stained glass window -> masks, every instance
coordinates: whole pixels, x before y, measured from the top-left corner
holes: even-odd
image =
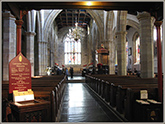
[[[125,46],[126,44],[126,62],[128,65],[128,42],[126,42]]]
[[[73,40],[75,39],[73,38],[66,37],[64,41],[64,51],[65,63],[66,65],[70,64],[73,65],[77,65],[81,64],[81,43],[80,39],[77,41]]]
[[[140,63],[140,37],[138,37],[136,41],[136,63]]]

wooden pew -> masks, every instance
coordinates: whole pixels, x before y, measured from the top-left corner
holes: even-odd
[[[130,121],[133,121],[133,114],[134,108],[133,107],[136,99],[139,99],[140,93],[140,89],[135,89],[127,88],[126,95],[127,97],[124,102],[125,109],[124,110],[124,114],[126,118]],[[153,98],[154,100],[153,96],[156,96],[157,90],[156,88],[149,88],[151,89],[147,89],[149,93],[149,98]]]
[[[156,92],[157,86],[157,78],[151,78],[143,79],[136,77],[123,76],[109,75],[94,75],[94,77],[86,75],[86,80],[88,83],[90,87],[95,88],[95,91],[104,99],[108,102],[110,101],[110,104],[114,107],[116,106],[117,111],[118,111],[121,113],[125,112],[124,113],[126,118],[130,120],[132,119],[131,115],[133,114],[131,110],[132,110],[132,106],[131,106],[135,100],[134,97],[137,98],[138,98],[137,95],[140,91],[140,90],[145,89],[147,90],[149,94],[149,98],[151,98],[157,100],[157,90]],[[133,92],[135,92],[135,96],[134,93],[130,95],[127,94],[129,94],[127,89],[129,89],[131,88]],[[132,95],[133,97],[131,97]],[[124,112],[123,110],[124,108]]]
[[[125,86],[121,86],[119,85],[117,89],[116,96],[116,110],[122,114],[123,113],[124,105],[124,101],[127,97],[126,94],[127,88],[130,88],[134,90],[139,90],[140,93],[140,90],[145,89],[147,90],[149,94],[149,98],[155,99],[157,97],[155,96],[156,94],[154,89],[157,88],[157,85],[150,85],[152,86],[146,85],[145,84],[143,85],[138,86],[140,85],[136,86],[136,85],[129,86],[131,85]]]
[[[36,99],[38,98],[46,100],[51,101],[51,115],[52,121],[56,121],[57,120],[57,116],[62,98],[65,88],[65,77],[63,76],[43,76],[40,78],[32,78],[32,90],[34,91],[34,95]],[[3,81],[2,88],[2,94],[3,98],[8,98],[9,88],[9,82],[7,81]]]
[[[53,89],[52,94],[54,94],[54,99],[52,99],[52,121],[57,121],[57,118],[61,107],[61,103],[65,87],[65,80],[63,79],[60,81],[58,83],[56,79],[56,81],[52,80],[48,81],[50,80],[45,80],[48,82],[44,83],[44,81],[40,83],[38,83],[39,81],[36,82],[36,79],[33,83],[33,87],[32,85],[34,91],[38,90],[38,91],[42,89],[44,90],[49,90]],[[42,94],[38,95],[41,96],[41,95]],[[45,88],[46,86],[46,89]]]
[[[135,78],[131,78],[127,76],[122,76],[120,77],[122,78],[118,78],[121,76],[114,76],[115,75],[109,76],[105,75],[101,77],[103,77],[102,80],[104,78],[104,81],[105,80],[111,83],[112,81],[116,86],[115,88],[112,84],[110,87],[111,87],[110,90],[112,89],[114,90],[110,91],[110,95],[112,92],[112,94],[116,94],[117,85],[121,85],[122,83],[122,85],[126,83],[127,85],[129,83],[134,84],[132,83],[136,84],[137,82],[146,83],[154,83],[155,84],[156,83],[157,85],[157,80],[153,79],[145,79]],[[103,87],[104,87],[105,83],[101,83],[101,88],[104,89]],[[103,94],[106,94],[104,93],[103,92],[101,96],[103,96],[103,98],[104,98]],[[111,98],[111,102],[112,100],[114,98]],[[115,105],[114,103],[114,106],[112,102],[112,104],[114,107]],[[107,97],[106,99],[108,101]],[[104,92],[105,90],[102,91]],[[106,77],[105,79],[104,76],[105,77]],[[108,96],[104,96],[106,97]],[[108,88],[109,90],[109,87]]]

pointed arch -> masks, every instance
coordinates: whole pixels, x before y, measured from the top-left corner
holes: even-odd
[[[43,26],[44,36],[44,40],[46,40],[47,39],[49,30],[53,22],[57,16],[62,10],[63,9],[59,10],[52,10],[49,14],[46,20],[45,21],[44,28]],[[98,15],[96,10],[87,10],[87,11],[92,17],[96,22],[96,23],[98,27],[100,36],[100,40],[104,38],[103,35],[104,37],[104,31],[103,26],[104,28],[103,23],[101,17],[99,16]]]
[[[127,25],[128,25],[136,29],[139,34],[140,32],[140,30],[139,23],[135,22],[134,20],[128,19],[127,20]]]
[[[104,27],[103,22],[100,16],[99,17],[95,11],[97,10],[87,10],[87,11],[95,21],[98,27],[100,40],[104,39]]]
[[[45,21],[44,28],[43,26],[44,36],[45,41],[48,37],[48,33],[50,29],[52,24],[53,24],[53,22],[57,16],[62,10],[63,9],[59,10],[52,10],[49,14],[46,20]]]

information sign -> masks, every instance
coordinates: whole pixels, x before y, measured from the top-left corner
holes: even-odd
[[[31,65],[28,59],[23,56],[21,52],[15,57],[15,58],[10,61],[9,66],[9,93],[13,93],[13,90],[18,90],[18,92],[24,91],[28,91],[26,90],[31,89]]]

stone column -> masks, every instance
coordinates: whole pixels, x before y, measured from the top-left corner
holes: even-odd
[[[126,25],[127,15],[127,11],[118,11],[117,24],[117,30],[116,35],[117,39],[116,37],[117,45],[117,54],[118,70],[118,75],[125,75],[127,74],[126,65]]]
[[[48,54],[47,49],[47,42],[44,42],[44,68],[45,70],[48,65],[48,55],[47,52]]]
[[[39,52],[38,51],[39,57],[39,75],[42,75],[42,42],[40,41],[38,41],[38,46],[39,46],[38,50]]]
[[[26,55],[27,59],[30,61],[31,65],[31,76],[34,76],[34,36],[36,35],[35,32],[26,32],[26,39],[27,45],[26,52],[27,50]]]
[[[8,11],[5,11],[3,14],[3,40],[2,38],[3,44],[3,61],[2,59],[3,63],[3,80],[9,80],[9,66],[8,66],[10,61],[16,56],[16,27],[15,20],[16,20],[14,16]]]
[[[149,13],[145,12],[141,12],[143,13],[139,13],[137,17],[139,19],[140,25],[140,55],[141,71],[141,77],[144,78],[153,78],[154,76],[154,58],[153,54],[154,56],[153,49],[153,30],[154,18],[151,17]]]
[[[48,61],[48,66],[51,66],[51,49],[49,48],[47,49],[48,53],[47,51],[48,55],[47,54]]]
[[[46,74],[45,70],[47,65],[45,65],[45,58],[46,60],[45,55],[45,41],[39,41],[39,75],[46,75]]]
[[[46,60],[45,55],[45,42],[43,40],[42,45],[42,75],[45,75],[46,74],[45,70],[47,66],[45,68],[45,58]]]
[[[107,33],[106,31],[107,37],[106,35],[107,41],[107,46],[109,53],[109,58],[108,56],[109,60],[108,62],[109,68],[109,74],[115,74],[115,48],[116,50],[115,46],[116,48],[115,43],[115,38],[113,32],[113,22],[114,16],[113,11],[108,11],[107,16],[107,20],[108,18],[107,23],[107,31],[106,29]]]
[[[117,55],[118,69],[118,75],[126,75],[127,74],[126,65],[126,31],[122,31],[120,32],[116,32],[117,40],[116,38],[117,42]]]
[[[85,64],[87,64],[92,62],[92,48],[93,50],[92,46],[92,42],[91,38],[92,40],[91,35],[88,35],[88,63]]]
[[[109,41],[109,74],[115,74],[115,45],[114,41]]]
[[[51,67],[55,66],[54,65],[54,53],[55,52],[51,51]]]

